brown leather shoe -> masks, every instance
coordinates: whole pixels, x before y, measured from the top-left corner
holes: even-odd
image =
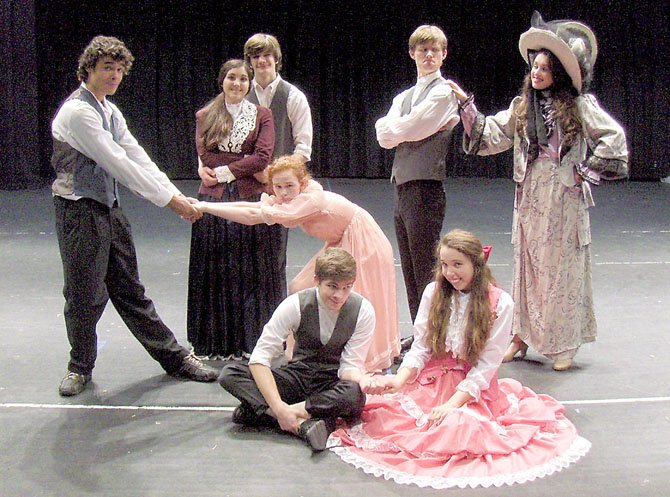
[[[90,382],[92,378],[91,374],[86,375],[73,372],[68,372],[66,376],[62,380],[59,386],[59,394],[62,396],[75,396],[82,392],[85,388],[86,384]]]
[[[180,368],[171,374],[173,376],[199,382],[212,382],[218,379],[218,371],[211,367],[206,365],[192,354],[190,354],[184,358]]]

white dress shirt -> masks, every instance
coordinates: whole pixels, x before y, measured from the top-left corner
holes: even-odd
[[[300,325],[301,317],[299,297],[297,293],[289,296],[277,307],[268,323],[264,326],[263,331],[249,359],[249,364],[260,364],[270,367],[273,358],[284,353],[283,346],[289,334],[295,332]],[[375,315],[373,307],[367,299],[363,298],[357,320],[355,331],[344,347],[341,357],[338,373],[340,377],[345,370],[352,369],[365,370],[365,361],[375,327]],[[339,312],[328,309],[323,303],[317,291],[317,298],[320,328],[320,338],[322,344],[326,344],[333,333]]]
[[[112,133],[104,129],[101,115],[88,103],[77,98],[67,101],[62,105],[52,123],[52,134],[55,139],[67,143],[78,151],[94,161],[117,180],[138,195],[161,207],[167,206],[173,196],[181,193],[150,158],[128,129],[125,119],[117,107],[106,99],[101,103],[96,99],[109,123],[113,113],[119,138],[118,143],[113,140]],[[53,194],[75,200],[79,198],[71,191],[59,190],[57,185]],[[87,91],[86,85],[82,82],[82,87]]]
[[[446,126],[445,130],[452,130],[460,120],[457,101],[450,86],[446,84],[436,84],[429,91],[425,98],[417,105],[413,106],[408,114],[401,115],[402,105],[407,94],[411,89],[405,90],[394,98],[392,105],[387,115],[377,121],[375,125],[378,142],[382,148],[390,149],[396,147],[401,143],[419,141],[431,136]],[[439,70],[428,75],[418,78],[412,98],[412,103],[414,103],[426,86],[436,79],[442,78]]]
[[[511,338],[511,330],[514,304],[511,296],[502,290],[496,310],[497,317],[493,325],[489,338],[484,347],[476,364],[471,368],[466,377],[458,386],[458,390],[469,393],[475,400],[479,400],[482,391],[488,388],[491,380],[498,369]],[[426,341],[430,304],[436,285],[433,281],[424,290],[414,325],[414,341],[410,350],[406,354],[400,367],[416,368],[419,374],[432,356],[432,350]],[[446,351],[452,353],[456,359],[465,356],[464,334],[467,323],[467,310],[470,294],[458,292],[450,304],[451,314],[446,339]]]
[[[295,147],[293,153],[305,156],[309,162],[311,157],[313,134],[313,127],[312,123],[311,110],[305,94],[295,86],[289,83],[289,92],[287,102],[287,113],[292,129],[293,140]],[[262,88],[255,79],[252,82],[254,88],[260,105],[269,109],[276,91],[278,85],[282,78],[278,73],[277,76],[266,88]]]

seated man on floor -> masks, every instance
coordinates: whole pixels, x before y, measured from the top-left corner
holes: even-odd
[[[359,416],[365,404],[365,395],[361,390],[373,378],[364,373],[364,364],[375,326],[374,309],[369,301],[351,290],[356,277],[356,261],[346,250],[331,247],[316,259],[314,282],[316,286],[289,296],[278,307],[264,329],[251,355],[248,366],[240,363],[230,363],[222,370],[219,381],[223,388],[242,402],[233,413],[233,422],[249,426],[278,426],[283,430],[300,436],[315,450],[324,450],[328,437],[334,429],[338,417],[350,422]],[[290,332],[294,334],[296,343],[292,359],[288,364],[278,367],[271,367],[272,360],[284,353],[284,344]]]

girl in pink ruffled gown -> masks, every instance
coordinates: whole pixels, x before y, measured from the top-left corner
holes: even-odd
[[[486,262],[486,254],[479,240],[470,233],[455,229],[443,237],[438,248],[436,278],[424,291],[414,328],[414,342],[395,375],[374,376],[371,386],[365,390],[369,395],[360,423],[334,432],[329,441],[330,448],[345,461],[371,474],[402,483],[435,488],[488,486],[521,483],[559,471],[585,454],[591,443],[577,435],[574,425],[565,417],[562,404],[547,395],[539,395],[512,379],[497,379],[497,371],[509,342],[514,304],[510,296],[496,286]]]
[[[375,310],[376,322],[374,337],[367,356],[366,367],[371,372],[383,370],[391,366],[393,359],[400,352],[396,297],[395,268],[391,244],[381,229],[368,212],[340,195],[324,190],[321,185],[312,179],[302,161],[293,156],[284,156],[276,159],[268,168],[268,178],[275,195],[263,194],[259,202],[196,203],[196,209],[236,222],[249,225],[260,224],[281,224],[289,228],[300,227],[308,234],[324,241],[324,248],[311,259],[289,285],[290,294],[314,286],[314,264],[317,256],[328,247],[340,247],[352,254],[358,264],[358,274],[353,289],[370,300]]]

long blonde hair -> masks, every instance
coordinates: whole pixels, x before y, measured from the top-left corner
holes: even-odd
[[[556,121],[559,125],[564,135],[564,143],[569,146],[575,144],[581,134],[582,123],[575,99],[577,95],[576,91],[569,76],[556,56],[550,51],[546,49],[540,49],[534,55],[533,60],[540,52],[548,57],[553,80],[553,84],[551,88]],[[521,92],[522,100],[515,113],[517,118],[517,131],[523,136],[526,131],[529,96],[530,92],[535,91],[532,87],[531,75],[529,71],[525,76]]]
[[[442,357],[446,354],[445,340],[447,335],[451,311],[450,303],[454,294],[457,290],[448,282],[442,273],[440,258],[440,252],[442,248],[450,248],[458,251],[469,258],[473,265],[474,271],[473,278],[470,289],[470,297],[467,313],[467,323],[465,333],[465,361],[472,366],[476,363],[489,337],[491,328],[495,319],[495,314],[491,312],[489,297],[489,287],[496,284],[489,268],[486,264],[486,257],[479,239],[471,233],[463,230],[452,230],[442,238],[436,250],[435,289],[431,302],[429,312],[427,342],[435,356]]]
[[[226,108],[225,99],[225,95],[223,91],[223,83],[229,71],[240,67],[244,67],[251,81],[253,73],[251,68],[245,61],[238,59],[232,59],[223,63],[219,71],[217,82],[221,92],[202,109],[203,114],[201,127],[203,144],[206,150],[216,150],[219,143],[223,143],[229,134],[233,124],[233,118]]]

